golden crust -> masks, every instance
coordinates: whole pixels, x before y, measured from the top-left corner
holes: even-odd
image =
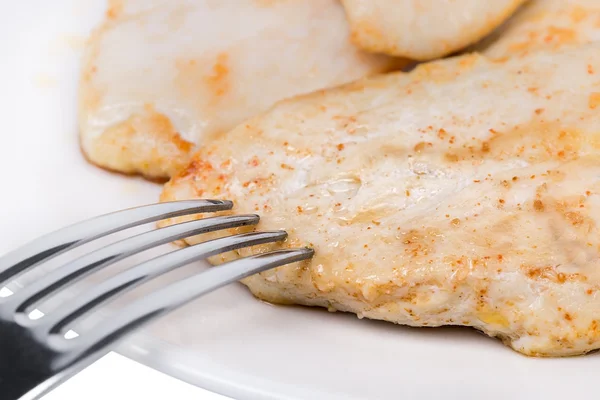
[[[193,144],[183,139],[173,126],[169,118],[155,110],[153,106],[148,104],[142,114],[134,114],[127,119],[107,129],[86,148],[81,149],[89,160],[102,160],[102,167],[114,171],[130,174],[141,174],[150,179],[159,180],[164,179],[166,173],[169,176],[173,175],[188,163],[194,148]]]
[[[600,52],[592,45],[568,51],[535,54],[503,62],[492,62],[481,56],[466,56],[423,65],[413,72],[384,75],[279,103],[273,109],[242,124],[196,154],[189,166],[165,186],[162,201],[202,197],[234,199],[237,213],[258,212],[262,217],[259,229],[287,229],[290,238],[280,247],[312,246],[317,251],[313,261],[272,270],[246,279],[244,283],[260,298],[277,303],[294,303],[356,313],[360,316],[414,326],[467,325],[499,338],[522,354],[540,356],[562,356],[580,354],[600,348],[600,241],[600,182],[599,133],[600,118],[593,100],[600,91]],[[261,246],[212,259],[214,263],[265,250],[274,246]],[[193,244],[208,237],[188,239]]]

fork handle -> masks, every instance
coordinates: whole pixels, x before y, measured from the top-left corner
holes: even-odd
[[[29,374],[15,373],[12,371],[2,371],[0,381],[0,398],[3,400],[33,400],[48,388],[52,386],[54,380],[49,376],[44,376],[33,373]]]
[[[0,342],[0,400],[33,399],[38,394],[37,387],[45,388],[54,383],[53,376],[53,371],[49,366],[47,360],[55,354],[52,350],[39,348],[36,344],[34,335],[26,328],[9,321],[0,319],[0,333],[10,338],[18,338],[18,340],[4,342]]]

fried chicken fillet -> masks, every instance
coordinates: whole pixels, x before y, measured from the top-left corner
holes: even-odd
[[[471,0],[453,0],[449,1],[427,0],[342,0],[352,31],[352,40],[360,47],[369,51],[394,55],[422,61],[445,56],[462,49],[482,39],[512,15],[525,0],[495,0],[491,1]]]
[[[532,52],[543,50],[558,50],[565,47],[571,47],[583,44],[596,42],[600,40],[600,2],[596,0],[533,0],[523,7],[504,25],[476,48],[489,57],[496,59],[526,55]]]
[[[236,203],[235,213],[258,213],[262,217],[259,229],[286,229],[291,236],[282,247],[311,246],[317,251],[313,260],[258,274],[243,281],[256,297],[275,303],[308,305],[355,313],[359,316],[413,326],[465,325],[499,338],[518,352],[539,356],[565,356],[585,353],[600,347],[600,45],[591,44],[557,52],[538,52],[501,62],[473,54],[421,65],[412,72],[382,75],[279,103],[266,113],[246,121],[195,154],[189,166],[165,186],[162,201],[196,198],[232,199]],[[267,249],[263,246],[211,260],[215,263]]]
[[[283,0],[279,1],[249,0],[112,0],[105,22],[92,35],[87,47],[80,87],[79,122],[81,147],[88,159],[99,166],[130,174],[141,174],[151,178],[167,178],[187,163],[193,151],[248,118],[269,108],[278,100],[351,81],[378,72],[386,71],[407,63],[390,57],[367,54],[352,45],[343,9],[337,0]]]

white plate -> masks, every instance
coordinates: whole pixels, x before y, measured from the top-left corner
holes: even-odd
[[[198,301],[151,326],[121,345],[121,353],[194,384],[240,399],[308,399],[519,398],[577,398],[594,394],[599,358],[595,356],[560,359],[532,359],[521,356],[493,340],[466,329],[413,329],[358,319],[354,316],[300,308],[275,307],[255,301],[241,285],[228,287]],[[105,172],[87,164],[79,153],[76,125],[75,98],[78,75],[78,57],[87,31],[103,17],[103,0],[28,0],[24,1],[4,1],[0,18],[0,110],[1,119],[0,167],[4,173],[0,201],[0,254],[39,235],[84,218],[121,208],[155,201],[160,190],[158,185]]]

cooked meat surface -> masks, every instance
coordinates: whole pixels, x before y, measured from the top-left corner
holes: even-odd
[[[417,60],[428,60],[448,55],[480,40],[507,19],[526,0],[495,0],[491,1],[471,0],[454,0],[450,1],[428,0],[342,0],[352,31],[352,40],[360,47],[370,51],[405,57]]]
[[[412,72],[382,75],[282,102],[269,111],[243,123],[195,154],[189,166],[167,184],[162,196],[163,201],[202,197],[235,200],[237,213],[259,213],[262,217],[259,229],[285,229],[291,234],[284,247],[308,245],[316,249],[316,257],[310,262],[283,267],[248,278],[244,282],[257,297],[275,303],[294,303],[350,312],[365,317],[414,326],[466,325],[498,337],[517,351],[530,355],[559,356],[579,354],[600,348],[600,70],[600,45],[589,45],[557,52],[540,52],[498,63],[481,56],[469,55],[421,65]],[[264,246],[213,260],[215,264],[232,257],[265,250]]]
[[[525,55],[535,51],[544,50],[557,50],[564,47],[600,41],[600,1],[596,0],[533,0],[523,7],[502,27],[476,48],[491,58],[498,58]]]
[[[244,120],[268,108],[281,99],[354,80],[376,72],[386,71],[404,62],[390,57],[367,54],[352,45],[349,39],[349,30],[342,7],[337,0],[286,0],[280,1],[242,0],[120,0],[112,2],[105,21],[90,39],[80,86],[80,128],[81,148],[91,161],[103,167],[127,173],[138,173],[155,178],[169,177],[187,163],[194,149]]]

